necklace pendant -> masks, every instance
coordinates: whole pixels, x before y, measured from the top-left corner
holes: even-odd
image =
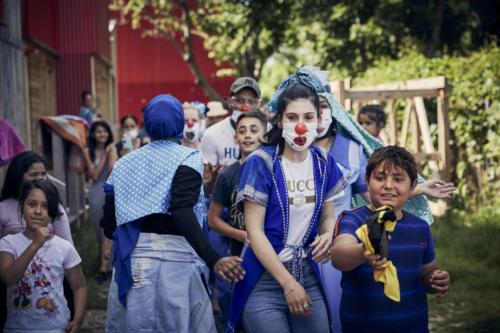
[[[297,208],[299,208],[303,206],[306,202],[306,198],[304,194],[295,194],[293,198],[293,206]]]

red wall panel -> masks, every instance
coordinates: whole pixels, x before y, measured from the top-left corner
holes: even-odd
[[[110,49],[108,28],[108,17],[107,0],[58,0],[59,36],[59,48],[61,57],[57,65],[57,102],[59,114],[78,114],[81,101],[80,95],[82,90],[91,90],[91,69],[90,62],[91,54],[98,53],[105,58],[110,59]]]
[[[25,0],[23,3],[22,17],[23,37],[36,39],[37,41],[41,42],[54,50],[58,53],[58,21],[57,0]]]
[[[206,102],[207,98],[201,86],[195,83],[195,78],[181,56],[169,42],[162,38],[142,38],[140,30],[134,30],[128,25],[118,25],[116,33],[116,44],[117,62],[116,66],[118,85],[119,115],[133,114],[141,117],[141,109],[151,98],[160,93],[169,93],[178,98],[181,102],[188,101],[199,101]],[[201,40],[195,38],[194,43],[195,56],[208,81],[212,84],[221,96],[226,96],[234,78],[216,78],[216,71],[221,68],[215,64],[213,60],[208,58],[207,52],[204,48]],[[225,68],[229,67],[226,63]]]

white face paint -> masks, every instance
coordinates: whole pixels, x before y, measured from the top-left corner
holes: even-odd
[[[186,140],[192,143],[198,141],[200,136],[200,123],[198,122],[196,123],[186,123],[184,127],[183,135]]]
[[[317,136],[317,123],[303,123],[287,122],[283,124],[283,132],[282,136],[292,149],[296,151],[303,151],[307,149],[313,142]]]
[[[329,128],[332,123],[332,112],[330,108],[322,108],[322,113],[321,122],[318,128],[317,129],[318,134],[318,138],[321,138],[326,135]]]

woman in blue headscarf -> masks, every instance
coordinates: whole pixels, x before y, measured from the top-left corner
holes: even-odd
[[[298,82],[309,87],[319,94],[321,114],[321,120],[317,130],[318,134],[315,144],[327,154],[333,158],[345,177],[347,185],[343,190],[335,196],[333,203],[335,221],[342,211],[361,206],[370,201],[368,190],[365,180],[365,172],[368,159],[376,148],[382,147],[384,145],[366,132],[362,127],[331,94],[327,80],[328,73],[314,68],[302,68],[279,84],[279,87],[269,103],[271,111],[275,111],[279,94],[284,89]],[[435,179],[426,181],[419,179],[422,183],[418,185],[413,194],[413,197],[404,208],[432,224],[432,218],[426,198],[422,194],[438,198],[448,197],[454,190],[454,184]],[[341,331],[339,308],[341,293],[340,281],[341,273],[328,262],[320,265],[321,279],[322,285],[328,305],[331,319],[331,331],[336,333]]]
[[[169,95],[159,95],[151,100],[144,110],[144,125],[153,142],[128,154],[117,161],[105,185],[106,199],[102,224],[106,236],[113,239],[113,256],[114,278],[110,288],[107,309],[106,332],[216,332],[210,299],[206,289],[208,273],[207,266],[228,281],[242,279],[244,274],[238,257],[219,257],[209,244],[203,232],[205,214],[203,201],[202,174],[203,167],[201,155],[198,151],[180,145],[184,127],[184,116],[182,106],[177,99]]]

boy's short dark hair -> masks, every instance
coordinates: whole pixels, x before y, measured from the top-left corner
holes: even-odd
[[[258,119],[261,123],[265,133],[267,129],[267,121],[266,117],[262,112],[258,111],[248,111],[250,112],[245,112],[240,115],[237,120],[235,126],[237,128],[242,119],[249,118],[254,118]]]
[[[369,104],[371,105],[366,105],[361,108],[358,114],[359,115],[363,114],[367,115],[370,119],[378,124],[381,123],[385,128],[386,122],[386,115],[381,105],[375,104]]]
[[[60,203],[61,203],[60,199],[59,194],[56,188],[50,181],[43,179],[38,179],[23,184],[20,193],[19,198],[19,208],[22,214],[24,203],[28,196],[31,190],[36,189],[40,189],[45,195],[47,200],[48,210],[48,214],[52,221],[59,217],[63,215],[59,208]]]
[[[397,146],[387,146],[380,148],[376,149],[375,151],[368,161],[366,169],[366,179],[368,180],[373,172],[381,163],[385,163],[383,168],[388,169],[392,167],[397,167],[405,171],[408,175],[410,179],[412,185],[417,179],[418,175],[416,162],[413,156],[405,149],[401,147]]]

